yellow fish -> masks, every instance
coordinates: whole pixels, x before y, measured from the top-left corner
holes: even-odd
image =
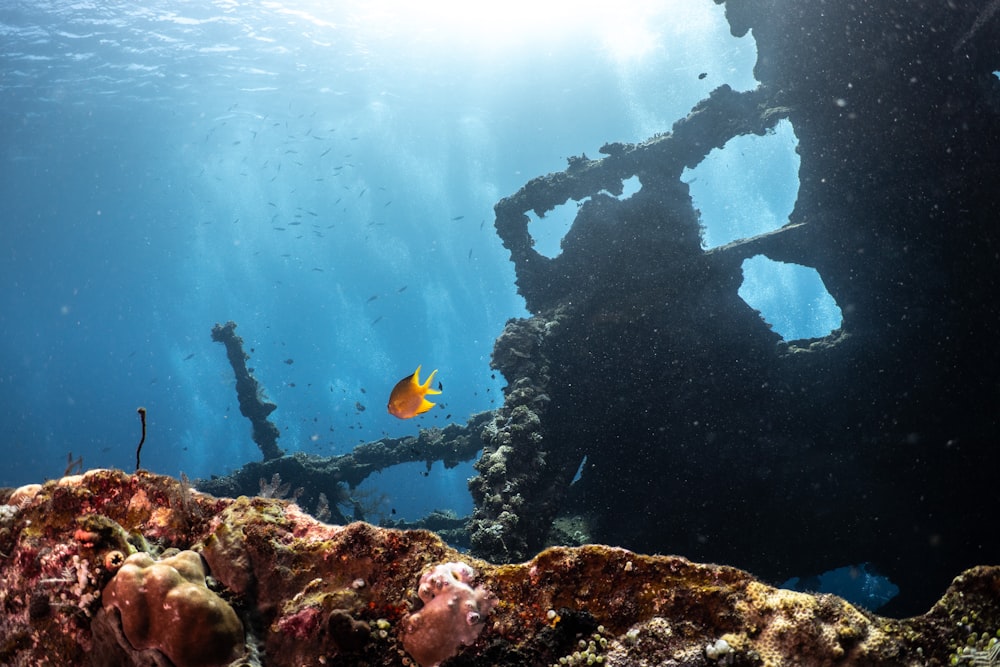
[[[401,419],[408,419],[432,409],[435,405],[424,397],[428,394],[438,394],[442,392],[430,387],[437,370],[431,373],[422,385],[419,380],[420,367],[419,364],[413,375],[402,378],[395,386],[390,395],[387,408],[389,413]]]

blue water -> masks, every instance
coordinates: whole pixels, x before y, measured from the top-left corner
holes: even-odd
[[[806,592],[817,593],[833,593],[858,606],[862,606],[874,611],[898,595],[900,588],[878,572],[869,562],[856,565],[842,566],[811,577],[794,577],[784,582],[781,587]]]
[[[110,3],[10,0],[0,7],[0,196],[0,394],[3,456],[0,485],[16,485],[61,476],[70,452],[87,467],[133,468],[140,404],[149,411],[142,467],[166,474],[207,478],[261,457],[237,408],[232,370],[209,332],[215,323],[234,319],[251,355],[250,366],[278,408],[272,415],[284,450],[330,455],[383,436],[401,436],[499,406],[504,379],[488,368],[492,344],[508,318],[526,315],[506,253],[492,229],[492,205],[536,176],[563,169],[570,155],[595,156],[606,141],[636,142],[666,130],[718,85],[752,89],[753,38],[733,39],[720,7],[711,2],[624,3],[613,16],[587,6],[509,2],[487,17],[458,3],[249,1]],[[686,177],[706,225],[706,246],[775,228],[786,222],[797,188],[794,129],[785,124],[773,135],[738,140]],[[785,295],[748,282],[740,293],[789,338],[824,334],[840,322],[834,307],[809,305],[822,296],[822,281],[797,274],[784,277]],[[374,476],[369,484],[408,519],[439,506],[469,512],[468,466],[424,476],[411,466]],[[398,421],[384,410],[390,387],[419,364],[440,371],[442,407],[414,420]],[[556,253],[562,229],[547,241]]]

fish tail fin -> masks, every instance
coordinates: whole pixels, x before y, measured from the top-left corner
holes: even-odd
[[[431,384],[433,379],[437,372],[437,368],[429,374],[424,383],[420,384],[420,387],[425,390],[429,394],[435,394],[440,392],[431,388]]]

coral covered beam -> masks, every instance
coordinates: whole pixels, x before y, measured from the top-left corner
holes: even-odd
[[[267,417],[276,409],[276,405],[263,399],[263,393],[257,381],[251,374],[246,365],[246,361],[249,357],[244,351],[242,338],[235,334],[236,323],[230,320],[224,325],[216,324],[212,330],[212,340],[225,344],[228,358],[236,376],[236,386],[241,414],[250,419],[253,429],[253,440],[261,450],[265,461],[281,457],[285,453],[275,444],[280,434],[278,429]]]

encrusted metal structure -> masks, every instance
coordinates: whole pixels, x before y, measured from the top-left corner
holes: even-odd
[[[734,35],[754,31],[759,89],[740,93],[720,87],[667,133],[637,145],[607,144],[601,159],[573,158],[565,171],[535,179],[496,205],[496,227],[515,264],[518,288],[533,316],[509,322],[496,344],[493,363],[509,381],[505,404],[487,432],[488,443],[470,485],[475,499],[473,550],[488,559],[518,561],[540,549],[559,515],[582,515],[594,541],[733,564],[774,580],[870,560],[901,586],[896,611],[920,609],[963,566],[994,557],[1000,542],[987,522],[996,500],[990,473],[1000,414],[1000,354],[997,347],[1000,238],[996,214],[1000,197],[1000,44],[996,6],[903,1],[838,5],[764,0],[728,0],[726,10]],[[786,226],[768,234],[705,252],[699,242],[699,219],[680,173],[737,135],[766,133],[780,118],[792,122],[801,159],[799,197]],[[816,268],[844,315],[842,329],[817,340],[783,341],[738,297],[743,259],[757,255]],[[545,258],[533,250],[526,212],[541,215],[568,201],[582,202],[557,258]],[[640,191],[621,199],[622,181],[636,175]]]

